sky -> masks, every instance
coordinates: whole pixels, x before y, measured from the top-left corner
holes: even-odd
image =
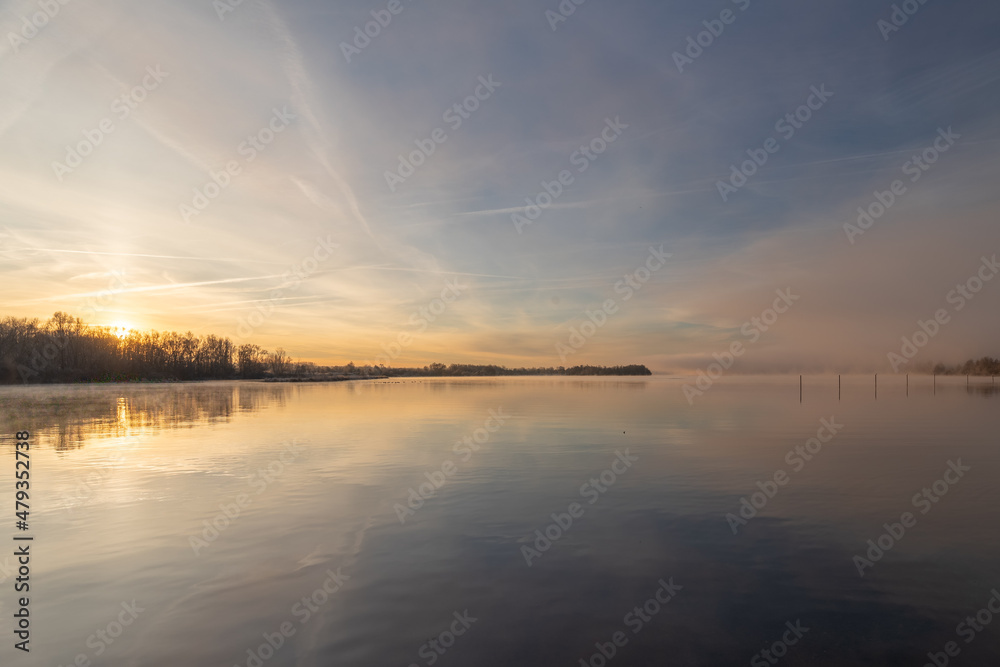
[[[15,1],[0,2],[0,315],[46,318],[62,310],[94,324],[223,335],[321,363],[495,363],[513,366],[644,363],[656,372],[696,373],[740,344],[733,371],[905,371],[920,363],[1000,355],[1000,285],[992,259],[999,253],[1000,5],[979,0],[886,2],[769,0],[587,1],[343,0]]]

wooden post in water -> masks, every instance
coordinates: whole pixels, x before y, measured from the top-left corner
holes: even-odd
[[[803,394],[802,387],[802,375],[800,375],[800,403],[802,403],[802,392]]]
[[[936,395],[936,371],[933,375],[933,395]]]
[[[906,374],[906,395],[908,398],[908,374]]]
[[[842,400],[841,399],[841,375],[838,375],[838,401]]]
[[[877,372],[875,375],[874,382],[875,394],[875,398],[877,401]]]

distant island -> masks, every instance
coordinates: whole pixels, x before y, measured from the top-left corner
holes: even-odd
[[[648,376],[653,374],[645,365],[603,366],[581,365],[568,368],[562,366],[542,368],[516,368],[512,369],[495,365],[446,364],[434,363],[420,368],[395,368],[382,366],[372,367],[361,367],[360,372],[366,372],[371,369],[386,377],[480,377],[513,376]],[[337,369],[345,374],[358,373],[359,369],[352,364]]]
[[[590,376],[649,376],[652,372],[643,365],[530,368],[512,369],[496,365],[446,364],[436,363],[420,368],[398,368],[368,365],[321,366],[311,362],[295,362],[280,347],[272,352],[250,343],[235,345],[229,338],[212,335],[196,336],[192,333],[123,331],[88,325],[80,319],[58,311],[45,324],[36,319],[6,317],[0,321],[0,384],[208,380],[231,379],[260,379],[276,381],[322,381],[398,377]]]
[[[1000,375],[1000,359],[988,357],[984,357],[978,360],[969,360],[960,365],[928,364],[923,367],[917,367],[917,371],[938,375],[962,375],[985,376],[995,376]]]

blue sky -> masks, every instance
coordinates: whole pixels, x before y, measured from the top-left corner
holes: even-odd
[[[2,2],[0,54],[0,261],[6,314],[45,317],[60,309],[102,324],[225,334],[322,362],[373,361],[404,334],[412,335],[390,359],[396,365],[444,361],[542,365],[642,362],[659,371],[700,369],[734,341],[747,341],[740,326],[770,307],[776,290],[790,288],[801,298],[740,358],[740,369],[888,368],[887,355],[946,303],[948,293],[1000,249],[997,221],[1000,67],[1000,8],[990,3],[928,1],[891,33],[893,2],[619,2],[588,0],[552,28],[559,2],[399,2],[329,2],[102,2],[69,1],[34,31],[23,26],[42,9],[37,2]],[[916,361],[997,354],[999,282],[989,283],[921,351]],[[844,227],[898,179],[906,190],[864,234],[850,238]],[[565,170],[573,177],[553,204],[520,231],[512,220]],[[772,137],[778,146],[737,191],[721,197],[718,184]],[[446,138],[405,181],[390,188],[385,175],[436,131]],[[672,256],[626,302],[614,285],[640,268],[660,245]],[[556,349],[610,298],[616,307],[606,323],[568,356]],[[957,137],[915,183],[903,169],[949,127]],[[808,102],[814,88],[832,92],[789,137],[775,123]],[[348,60],[344,52],[375,11],[387,24]],[[457,278],[461,294],[430,321],[420,314]],[[101,142],[70,172],[57,166],[89,134]],[[578,153],[617,119],[618,134],[600,155]],[[214,175],[228,184],[197,214],[190,213]],[[700,32],[705,48],[679,71],[676,58]],[[478,91],[460,126],[445,112]]]

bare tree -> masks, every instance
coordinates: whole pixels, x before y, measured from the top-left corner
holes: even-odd
[[[268,360],[268,364],[272,373],[278,377],[286,375],[291,361],[290,357],[286,354],[283,348],[277,348],[277,350],[269,355]]]

